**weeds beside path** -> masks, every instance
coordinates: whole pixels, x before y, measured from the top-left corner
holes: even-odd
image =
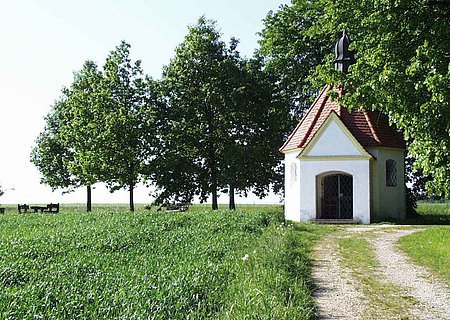
[[[401,237],[423,230],[416,228],[387,225],[345,227],[323,239],[316,248],[313,276],[318,287],[315,294],[318,305],[319,318],[324,319],[450,319],[450,292],[443,279],[438,279],[425,268],[417,266],[402,252],[397,248],[397,242]]]

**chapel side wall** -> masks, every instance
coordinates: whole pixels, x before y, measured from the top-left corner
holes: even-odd
[[[370,223],[370,177],[369,170],[370,160],[331,160],[327,159],[326,161],[316,160],[300,160],[300,184],[302,187],[300,195],[300,214],[302,222],[310,221],[316,219],[319,194],[316,191],[316,186],[317,176],[329,172],[344,172],[353,176],[353,218],[359,222],[366,224]]]
[[[373,203],[372,218],[374,221],[378,221],[386,219],[405,219],[406,215],[405,175],[405,159],[404,150],[392,148],[371,148],[367,150],[375,157],[376,161],[373,162],[372,171],[372,178],[373,184],[372,197]],[[397,180],[396,186],[386,186],[386,162],[389,158],[396,162]]]
[[[299,184],[300,176],[300,162],[297,158],[298,152],[289,152],[285,154],[285,175],[284,173],[285,182],[285,219],[300,222],[300,182]]]

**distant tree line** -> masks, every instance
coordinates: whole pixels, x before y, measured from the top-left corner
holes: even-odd
[[[448,196],[450,188],[450,131],[449,4],[443,1],[416,0],[391,2],[379,1],[351,3],[341,0],[293,0],[291,5],[282,5],[277,12],[268,12],[261,34],[260,47],[251,58],[240,57],[237,40],[232,38],[227,45],[222,39],[215,22],[202,17],[189,29],[184,41],[176,48],[175,55],[164,69],[161,80],[154,80],[144,74],[140,61],[130,61],[130,45],[123,42],[109,54],[101,70],[93,61],[86,61],[81,71],[75,73],[73,83],[62,91],[61,97],[54,103],[46,119],[46,127],[37,139],[31,158],[42,174],[42,182],[54,188],[63,188],[69,191],[82,186],[87,187],[88,211],[91,205],[91,185],[103,181],[111,190],[126,189],[130,194],[130,210],[134,210],[133,190],[139,182],[155,185],[156,202],[191,201],[196,195],[203,201],[212,196],[212,209],[217,209],[218,192],[229,192],[230,210],[235,208],[234,195],[254,192],[261,198],[272,189],[278,193],[282,188],[282,165],[278,149],[301,117],[321,86],[327,83],[341,84],[346,94],[338,99],[350,109],[363,107],[383,111],[404,134],[408,142],[410,179],[423,181],[429,194]],[[345,28],[351,36],[358,59],[346,75],[332,69],[334,43]]]

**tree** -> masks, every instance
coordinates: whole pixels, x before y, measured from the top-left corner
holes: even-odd
[[[73,161],[73,154],[65,145],[60,135],[60,116],[64,111],[66,107],[67,98],[63,97],[55,102],[50,113],[46,116],[46,127],[36,140],[36,146],[32,149],[30,160],[38,169],[42,175],[41,182],[48,185],[54,190],[60,188],[68,188],[69,192],[80,185],[80,179],[72,175],[69,170],[69,163]]]
[[[292,5],[281,5],[278,11],[274,12],[270,11],[264,20],[264,27],[260,34],[261,38],[258,53],[264,57],[266,61],[265,70],[276,79],[275,85],[289,112],[292,116],[290,125],[292,129],[309,106],[323,84],[312,84],[309,78],[315,67],[323,63],[326,53],[332,51],[335,40],[334,33],[327,30],[318,28],[317,23],[318,17],[324,13],[323,1],[292,0]]]
[[[348,92],[343,99],[343,103],[350,108],[362,106],[383,111],[397,127],[403,131],[405,137],[409,142],[408,154],[415,159],[414,168],[423,170],[424,175],[434,178],[426,183],[428,190],[436,194],[448,195],[450,191],[450,67],[449,59],[450,41],[448,34],[450,27],[450,3],[442,1],[418,0],[360,2],[352,7],[344,6],[345,1],[341,0],[331,5],[325,22],[325,16],[321,22],[324,28],[333,26],[339,29],[347,28],[355,40],[353,46],[359,58],[347,77],[323,68],[318,70],[331,82],[340,82]]]
[[[239,64],[241,77],[233,76],[240,81],[229,100],[236,104],[232,112],[227,113],[229,126],[228,131],[229,141],[224,153],[223,159],[227,173],[224,177],[224,184],[229,186],[230,203],[228,208],[235,209],[234,198],[235,190],[238,194],[245,195],[251,191],[261,198],[265,196],[272,187],[277,191],[281,189],[282,179],[282,168],[278,148],[283,144],[285,130],[289,128],[289,115],[283,105],[283,100],[275,89],[273,76],[263,70],[263,60],[258,58],[247,60],[242,59]]]
[[[96,66],[92,61],[86,61],[81,71],[74,73],[74,80],[69,88],[63,88],[61,98],[54,104],[50,113],[46,118],[46,127],[36,141],[36,145],[31,154],[31,160],[37,167],[42,175],[41,182],[50,185],[53,189],[66,188],[69,192],[80,186],[87,186],[87,212],[91,211],[91,185],[98,181],[101,174],[100,158],[97,147],[102,143],[100,131],[102,120],[97,112],[99,103],[98,96],[101,75]]]
[[[172,168],[160,177],[155,179],[156,185],[170,192],[187,196],[199,195],[202,201],[206,200],[208,195],[212,194],[212,209],[218,209],[217,201],[221,170],[219,163],[226,145],[224,132],[224,115],[227,111],[223,84],[225,80],[223,72],[227,63],[226,46],[221,40],[213,22],[202,17],[195,26],[189,28],[189,32],[184,41],[176,48],[176,55],[165,68],[163,74],[163,83],[168,102],[159,115],[167,120],[166,126],[162,128],[163,138],[161,154],[161,161],[166,162],[179,156],[186,162],[181,173],[177,168]],[[180,187],[190,187],[188,193],[177,186],[177,181],[181,182]]]
[[[232,38],[228,47],[221,39],[214,22],[201,17],[196,25],[190,28],[185,40],[177,47],[175,56],[164,70],[162,84],[167,99],[158,112],[161,141],[158,164],[158,175],[153,179],[158,188],[163,190],[159,195],[159,200],[178,199],[189,201],[197,194],[203,202],[210,193],[212,197],[212,208],[217,209],[218,190],[230,193],[230,210],[235,208],[234,197],[235,193],[246,193],[250,190],[256,191],[261,197],[267,192],[272,182],[282,177],[272,169],[278,165],[278,148],[282,141],[283,131],[276,130],[283,121],[278,121],[284,113],[279,111],[273,102],[273,89],[268,75],[263,73],[261,60],[256,59],[248,60],[241,58],[237,49],[238,41]]]
[[[143,74],[140,60],[132,62],[130,58],[130,45],[123,41],[120,45],[108,55],[104,68],[104,76],[102,80],[102,101],[100,114],[102,114],[102,129],[104,136],[103,142],[98,149],[103,160],[103,166],[105,170],[103,178],[112,191],[124,188],[129,189],[130,199],[130,211],[134,211],[134,188],[143,178],[143,174],[154,156],[153,147],[156,136],[155,127],[155,113],[154,106],[157,100],[157,91],[153,90],[154,82]]]
[[[284,65],[298,65],[295,56],[303,57],[309,55],[308,45],[305,50],[300,46],[294,47],[288,43],[302,44],[301,37],[306,36],[312,40],[335,42],[342,30],[347,29],[353,41],[352,48],[356,51],[357,61],[346,75],[332,69],[333,55],[331,51],[317,67],[309,79],[319,85],[330,83],[341,85],[346,93],[340,101],[349,108],[360,108],[377,109],[388,115],[391,122],[403,131],[405,137],[409,142],[408,152],[415,160],[414,168],[423,170],[424,175],[432,176],[433,180],[427,182],[427,189],[437,194],[449,194],[450,186],[450,105],[450,72],[449,63],[450,41],[448,37],[449,23],[449,3],[442,1],[420,0],[350,2],[345,0],[318,0],[314,1],[294,1],[291,7],[282,7],[279,14],[269,14],[269,18],[281,16],[279,24],[266,25],[266,30],[262,32],[273,36],[271,42],[279,51],[278,55],[287,59]],[[295,78],[290,76],[292,67],[285,70],[283,79],[295,85]],[[298,37],[295,32],[287,32],[298,27],[302,31]],[[278,25],[295,27],[284,29]]]

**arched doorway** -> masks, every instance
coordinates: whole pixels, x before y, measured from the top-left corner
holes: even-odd
[[[320,177],[320,202],[318,214],[318,219],[353,219],[353,179],[352,175],[341,173],[334,173]]]

